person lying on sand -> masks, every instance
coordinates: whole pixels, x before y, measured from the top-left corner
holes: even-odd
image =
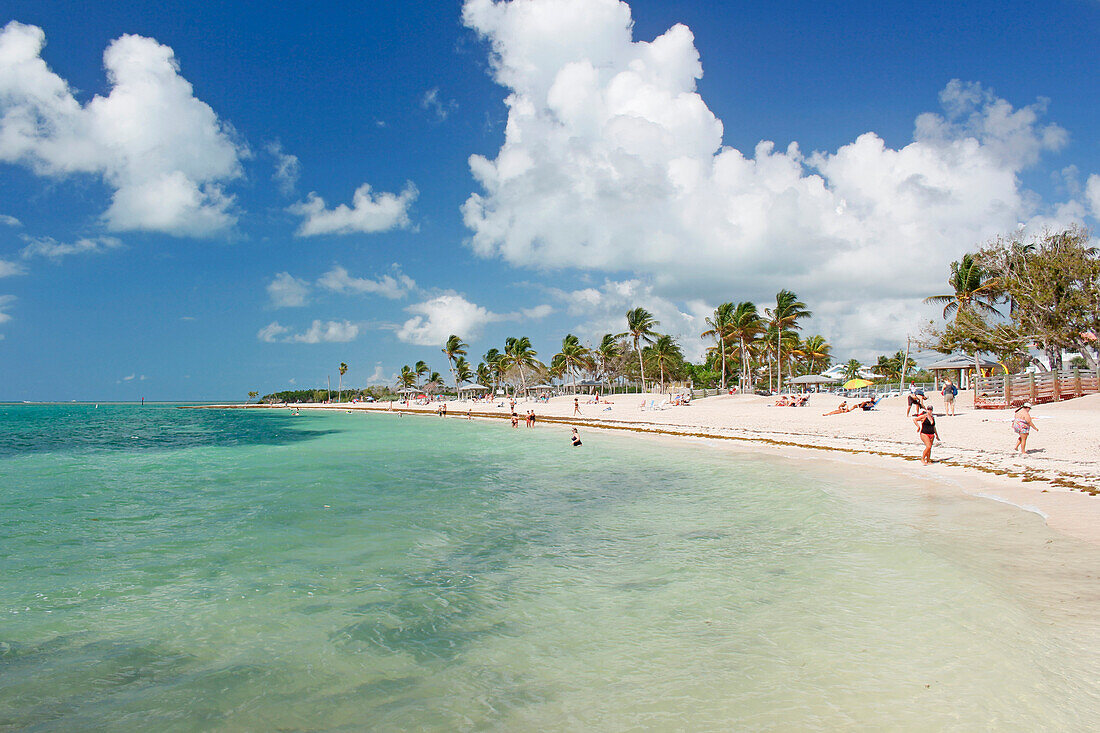
[[[841,414],[849,412],[855,408],[849,408],[846,401],[843,401],[834,411],[823,413],[823,416],[827,416],[837,414]]]

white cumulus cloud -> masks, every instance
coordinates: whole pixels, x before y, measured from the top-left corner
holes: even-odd
[[[295,335],[290,339],[295,342],[312,344],[326,342],[349,342],[355,339],[359,333],[359,326],[349,321],[331,321],[323,322],[319,320],[314,320],[309,328],[304,332]]]
[[[406,310],[414,315],[395,330],[397,338],[403,342],[419,345],[433,345],[442,344],[452,333],[459,334],[465,339],[476,339],[485,325],[505,318],[471,302],[458,293],[445,293],[429,300],[409,306]]]
[[[359,325],[349,321],[328,321],[314,320],[308,329],[299,333],[292,333],[292,329],[275,321],[260,329],[257,334],[258,339],[267,343],[306,343],[311,344],[348,342],[354,340],[360,333]]]
[[[411,224],[408,213],[411,205],[418,195],[418,190],[412,182],[408,182],[404,190],[399,194],[384,192],[373,193],[370,184],[363,184],[354,192],[352,206],[341,204],[331,209],[326,208],[326,202],[312,191],[305,200],[288,207],[288,212],[304,218],[297,231],[297,236],[312,236],[326,234],[374,233],[400,228],[408,228]]]
[[[631,271],[657,295],[681,303],[695,299],[765,301],[783,286],[794,290],[813,308],[842,313],[902,296],[911,302],[943,287],[949,262],[983,241],[1024,224],[1066,223],[1083,204],[1047,208],[1020,184],[1019,173],[1067,141],[1061,127],[1041,122],[1045,100],[1019,109],[977,84],[950,81],[940,96],[941,112],[918,116],[912,142],[894,149],[871,131],[832,152],[804,153],[795,142],[782,149],[765,140],[747,154],[722,144],[723,126],[695,89],[703,70],[691,30],[678,24],[652,41],[635,40],[629,6],[616,0],[466,0],[463,21],[490,42],[494,79],[507,89],[508,118],[503,145],[494,159],[473,155],[469,167],[481,188],[464,203],[463,214],[475,253],[523,266]],[[895,323],[882,329],[894,338],[903,327]]]
[[[281,272],[276,275],[266,288],[272,307],[278,308],[285,307],[297,307],[306,305],[308,301],[309,285],[306,281],[296,278],[287,272]]]
[[[13,295],[6,295],[0,295],[0,324],[8,323],[13,317],[7,312],[11,308],[17,298]]]
[[[233,132],[208,105],[194,96],[191,84],[182,77],[172,49],[149,38],[127,34],[109,43],[103,60],[111,90],[107,96],[98,95],[82,106],[66,82],[50,69],[41,56],[46,36],[40,28],[11,21],[0,32],[0,161],[26,165],[39,175],[57,177],[83,173],[100,177],[113,189],[112,203],[102,217],[110,229],[155,231],[181,236],[205,236],[228,229],[236,222],[232,197],[224,193],[223,184],[242,175],[240,160],[249,154],[245,146],[235,141]]]
[[[0,278],[25,274],[26,271],[24,267],[21,263],[5,260],[0,260]]]
[[[80,238],[71,243],[61,243],[50,237],[38,237],[24,236],[23,240],[28,244],[21,250],[22,257],[26,259],[37,257],[43,257],[55,260],[71,255],[101,253],[122,247],[122,242],[117,238],[108,236]]]
[[[1093,174],[1088,177],[1086,188],[1086,197],[1091,209],[1092,215],[1095,219],[1100,220],[1100,175]]]
[[[257,338],[262,341],[268,343],[274,343],[279,341],[290,329],[284,326],[275,321],[260,329],[257,334]]]
[[[300,173],[300,162],[297,156],[285,152],[279,140],[268,144],[265,149],[274,158],[275,166],[273,177],[282,192],[289,196],[294,192]]]
[[[395,264],[391,267],[391,272],[374,279],[354,277],[343,267],[336,264],[316,281],[318,286],[336,293],[376,294],[391,299],[398,299],[404,296],[416,287],[415,281],[401,271],[399,266]]]
[[[8,215],[0,214],[0,225],[15,227],[23,226],[19,219],[13,216]]]
[[[451,112],[458,108],[458,104],[453,100],[443,100],[440,95],[440,89],[436,87],[425,92],[421,99],[421,108],[431,112],[439,123],[445,121]]]

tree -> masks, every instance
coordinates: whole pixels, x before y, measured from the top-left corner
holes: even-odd
[[[847,379],[853,379],[859,377],[860,372],[863,368],[863,366],[857,359],[853,358],[844,364],[843,373]]]
[[[595,351],[595,355],[598,368],[599,376],[606,379],[610,382],[612,378],[612,368],[616,361],[622,354],[622,350],[619,340],[612,334],[608,333],[603,335],[600,344]]]
[[[643,343],[653,343],[657,334],[653,329],[660,324],[648,311],[641,307],[637,307],[627,312],[626,317],[628,330],[616,336],[619,338],[630,336],[633,340],[634,350],[637,352],[643,393],[646,389],[642,348]]]
[[[483,361],[478,364],[476,371],[476,382],[487,387],[493,384],[493,373],[491,367],[485,362]]]
[[[338,403],[342,402],[342,378],[344,374],[348,371],[348,364],[341,362],[338,369],[339,373],[338,396]]]
[[[398,385],[404,389],[412,388],[417,381],[417,375],[414,369],[411,368],[407,365],[403,365],[398,376]]]
[[[469,362],[463,356],[459,356],[455,362],[454,371],[456,383],[456,388],[461,384],[468,382],[474,375],[471,370]]]
[[[464,343],[457,335],[451,334],[445,342],[442,352],[446,355],[450,369],[452,374],[452,378],[455,382],[457,388],[457,380],[455,364],[455,358],[467,355],[468,344]]]
[[[414,369],[416,377],[416,386],[420,388],[420,379],[421,377],[430,373],[430,368],[422,359],[414,364]]]
[[[660,372],[661,391],[664,392],[665,386],[665,377],[667,372],[677,369],[683,364],[683,355],[679,346],[670,335],[659,335],[653,344],[645,349],[647,358],[656,365]]]
[[[527,388],[526,373],[528,369],[545,368],[543,364],[535,358],[538,354],[532,347],[531,341],[527,336],[517,338],[513,337],[507,338],[503,356],[501,363],[505,369],[513,367],[517,369],[521,380],[523,390],[526,394]]]
[[[738,355],[741,361],[742,375],[740,381],[743,390],[746,383],[751,386],[752,349],[756,344],[765,327],[754,303],[748,302],[740,302],[736,306],[730,320],[729,327],[730,339],[736,341],[739,345]]]
[[[1095,335],[1100,332],[1100,258],[1095,248],[1090,247],[1090,234],[1080,227],[1075,226],[1059,232],[1045,232],[1027,245],[1015,240],[999,240],[980,250],[976,258],[990,273],[990,280],[996,283],[998,293],[1010,303],[1010,318],[1016,330],[1046,354],[1050,369],[1062,368],[1062,351],[1073,351],[1082,355],[1092,368],[1096,366],[1100,353]]]
[[[776,391],[782,391],[782,348],[786,332],[796,332],[800,330],[799,319],[812,317],[812,314],[807,308],[805,303],[799,301],[797,295],[787,289],[783,289],[776,294],[776,305],[774,309],[766,309],[770,324],[776,331],[775,343],[777,372]]]
[[[712,316],[706,318],[706,323],[710,328],[701,334],[701,338],[713,338],[717,346],[721,361],[721,389],[726,390],[726,348],[731,330],[731,325],[736,308],[732,302],[727,302],[719,305],[715,310]]]
[[[817,373],[829,366],[831,347],[821,335],[813,335],[801,341],[795,350],[795,355],[804,360],[807,366],[808,373]]]
[[[576,393],[576,371],[585,368],[591,368],[592,362],[591,352],[579,342],[578,337],[572,334],[568,334],[563,338],[560,352],[554,356],[551,363],[552,368],[558,362],[563,368],[562,374],[572,373],[573,378],[573,389]]]
[[[495,392],[503,375],[504,370],[502,362],[504,356],[500,351],[495,348],[491,348],[486,353],[483,358],[492,376],[492,386]]]
[[[966,253],[959,261],[951,262],[951,274],[947,283],[952,289],[953,293],[926,297],[924,303],[943,305],[943,319],[948,319],[952,314],[972,309],[984,315],[998,314],[994,305],[998,289],[1000,285],[998,279],[990,276],[981,266],[974,254]]]
[[[254,399],[259,395],[258,391],[249,391],[248,394],[249,400]]]

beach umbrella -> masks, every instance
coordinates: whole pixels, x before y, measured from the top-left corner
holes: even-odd
[[[474,391],[489,390],[490,388],[480,384],[472,384],[468,385],[464,385],[457,388],[460,391]]]
[[[871,381],[859,378],[848,380],[842,387],[844,389],[855,389],[873,385]]]

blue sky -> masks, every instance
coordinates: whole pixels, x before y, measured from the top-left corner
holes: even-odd
[[[894,350],[930,316],[919,298],[941,289],[950,259],[994,235],[1078,222],[1094,227],[1100,212],[1100,111],[1094,72],[1100,4],[1090,0],[1047,3],[853,3],[834,8],[807,2],[752,4],[591,0],[466,1],[441,3],[305,4],[276,11],[251,4],[7,3],[0,23],[0,399],[218,399],[288,387],[320,385],[345,360],[352,385],[388,380],[404,364],[423,359],[445,373],[438,336],[456,329],[479,355],[509,335],[528,334],[547,357],[568,330],[595,341],[636,304],[650,308],[692,350],[702,349],[700,320],[721,300],[768,301],[779,287],[794,288],[817,314],[806,329],[826,335],[840,359]]]

